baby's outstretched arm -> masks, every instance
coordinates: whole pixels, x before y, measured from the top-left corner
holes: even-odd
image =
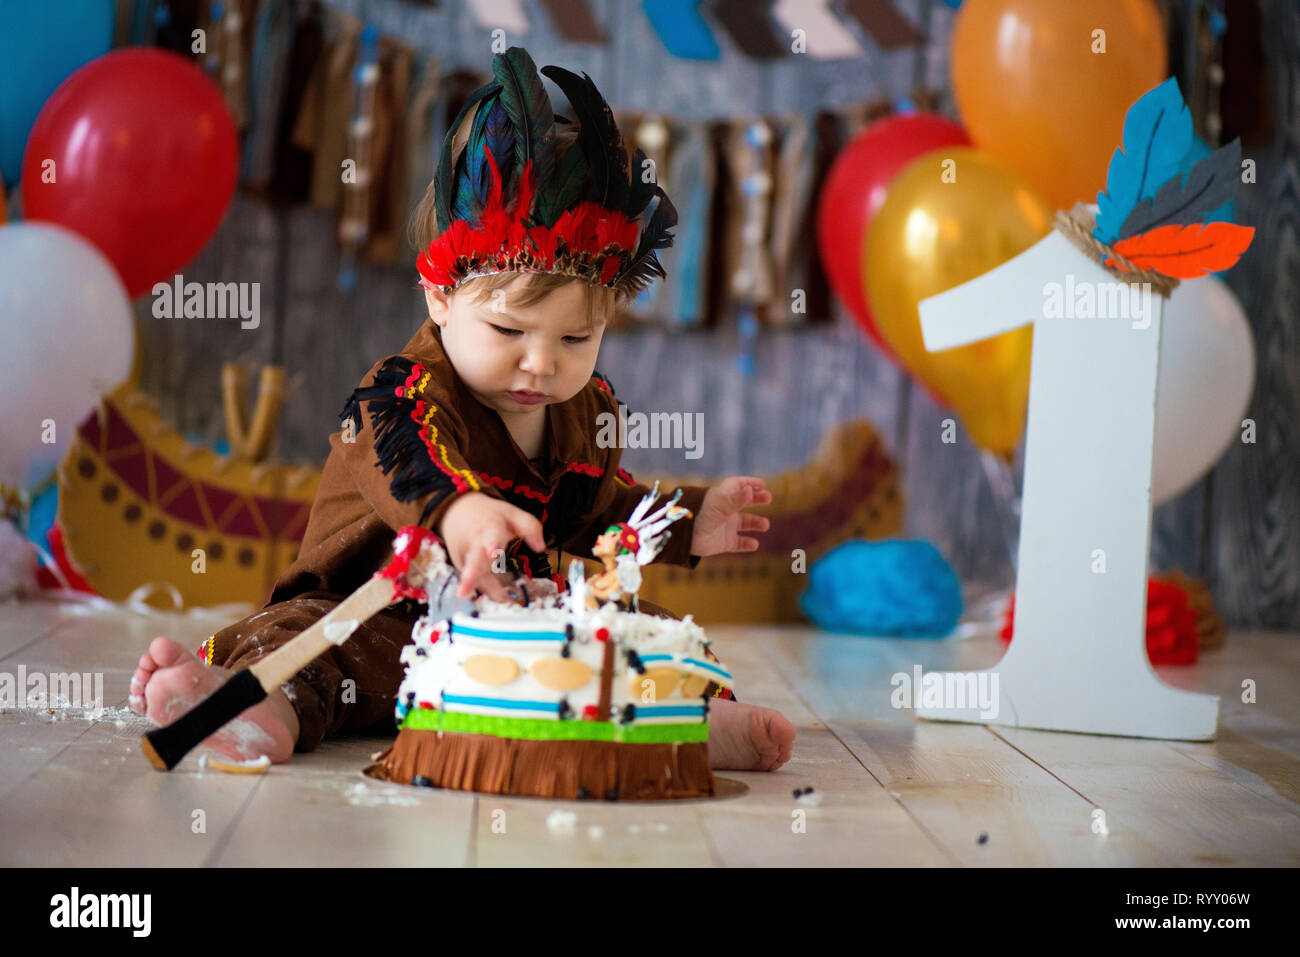
[[[772,503],[772,495],[761,478],[743,476],[728,478],[708,489],[694,522],[691,554],[704,557],[729,552],[756,551],[759,546],[758,540],[744,533],[754,533],[769,530],[770,520],[766,517],[745,512],[744,508]]]

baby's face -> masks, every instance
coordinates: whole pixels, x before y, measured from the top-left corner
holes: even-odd
[[[529,307],[513,305],[511,293],[520,281],[493,292],[481,303],[466,295],[444,297],[435,292],[426,292],[431,318],[442,327],[442,344],[457,373],[480,402],[506,416],[520,417],[542,412],[546,405],[567,401],[587,385],[593,374],[606,321],[600,319],[588,333],[585,293],[578,281],[560,287]]]

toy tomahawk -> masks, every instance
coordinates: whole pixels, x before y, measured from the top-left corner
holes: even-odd
[[[251,706],[255,705],[331,646],[343,645],[363,622],[401,598],[427,601],[449,582],[455,571],[442,561],[441,550],[432,548],[437,536],[420,527],[403,527],[394,540],[394,559],[333,610],[300,635],[246,669],[240,671],[204,701],[172,723],[149,732],[142,740],[142,750],[152,765],[159,770],[171,770],[191,750]]]

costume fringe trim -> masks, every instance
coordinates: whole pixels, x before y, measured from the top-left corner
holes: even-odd
[[[396,500],[409,503],[429,495],[420,520],[422,525],[439,502],[453,492],[476,491],[481,487],[473,472],[453,466],[444,443],[440,441],[436,418],[439,408],[423,396],[432,375],[422,365],[402,356],[395,356],[384,362],[371,386],[355,390],[342,415],[360,429],[361,403],[368,403],[378,463],[386,476],[392,475],[390,490]]]

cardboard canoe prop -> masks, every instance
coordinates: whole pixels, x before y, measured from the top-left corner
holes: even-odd
[[[249,429],[244,427],[243,376],[228,367],[222,380],[231,456],[192,443],[160,416],[154,403],[129,382],[112,391],[81,427],[59,471],[59,519],[71,563],[102,596],[121,601],[143,583],[173,584],[189,607],[264,600],[278,574],[295,558],[319,481],[320,467],[264,461],[280,395],[281,369],[263,369],[258,406]],[[883,539],[901,532],[903,502],[897,465],[869,421],[857,418],[830,429],[808,463],[764,478],[775,502],[752,510],[772,519],[757,552],[709,557],[694,571],[654,563],[644,568],[643,598],[694,617],[699,623],[802,621],[797,597],[807,586],[807,570],[816,559],[849,538]],[[685,482],[707,484],[708,479],[645,474],[637,480],[670,488]]]

